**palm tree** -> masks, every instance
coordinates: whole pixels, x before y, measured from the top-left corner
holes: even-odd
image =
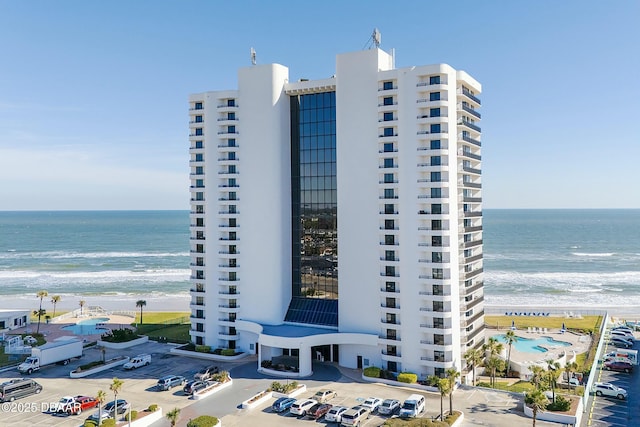
[[[444,396],[450,393],[453,388],[448,378],[439,378],[437,385],[438,389],[440,393],[440,420],[444,422],[443,409],[443,402]]]
[[[532,373],[531,380],[530,380],[536,389],[540,389],[542,385],[542,381],[544,374],[544,369],[538,365],[534,365],[529,368]]]
[[[497,372],[504,369],[504,361],[500,358],[496,356],[492,356],[494,357],[490,357],[486,363],[486,365],[490,370],[490,383],[492,387],[495,387]]]
[[[170,411],[166,414],[166,418],[169,420],[172,427],[175,427],[180,413],[180,409],[176,407]]]
[[[143,307],[147,305],[146,300],[138,300],[136,303],[136,307],[139,307],[140,309],[140,323],[142,326],[143,322]]]
[[[547,360],[546,360],[548,372],[549,374],[549,382],[552,389],[552,401],[555,402],[555,388],[557,376],[556,371],[558,369],[561,367],[559,363],[551,359]]]
[[[535,390],[526,394],[525,399],[525,404],[531,407],[533,414],[533,427],[535,427],[537,415],[539,411],[543,411],[546,409],[546,405],[549,403],[548,400],[542,391],[538,390]]]
[[[82,317],[83,313],[83,308],[86,302],[84,301],[86,300],[81,300],[80,299],[79,304],[81,310],[80,314]]]
[[[564,369],[567,379],[567,384],[570,391],[571,389],[571,385],[570,381],[571,377],[571,374],[577,370],[578,366],[576,362],[567,362],[565,365]]]
[[[106,399],[106,394],[103,390],[99,390],[97,393],[95,398],[98,403],[99,409],[99,413],[98,426],[102,425],[101,424],[102,418],[102,405]]]
[[[119,379],[116,377],[114,377],[110,386],[110,390],[113,391],[114,395],[114,417],[117,418],[118,411],[117,410],[117,396],[120,391],[121,390],[124,383],[124,381]]]
[[[518,338],[513,330],[510,330],[505,333],[505,339],[507,346],[508,344],[508,348],[507,367],[506,365],[507,372],[507,376],[509,376],[510,368],[510,359],[512,346],[516,341],[517,343]]]
[[[55,317],[56,309],[56,304],[60,302],[61,298],[59,295],[54,295],[53,297],[52,295],[51,301],[54,306],[53,316],[51,317]]]
[[[472,367],[473,381],[473,385],[476,386],[476,367],[480,365],[484,357],[484,353],[482,349],[478,348],[471,348],[465,353],[464,357],[466,361],[467,365],[471,365]]]
[[[460,372],[455,368],[453,367],[446,370],[446,377],[450,384],[449,397],[449,414],[452,415],[453,413],[453,393],[455,389],[456,379],[460,377]]]
[[[39,329],[41,321],[41,317],[47,312],[42,309],[42,304],[44,297],[48,297],[48,292],[45,290],[41,290],[37,292],[37,297],[40,298],[40,303],[38,311],[34,311],[34,315],[37,315],[38,317],[37,333],[39,333]]]

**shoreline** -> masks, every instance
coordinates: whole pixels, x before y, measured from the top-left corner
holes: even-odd
[[[97,295],[82,295],[60,294],[61,299],[56,305],[56,313],[66,311],[72,311],[80,308],[79,301],[85,300],[85,307],[98,306],[110,311],[139,311],[135,301],[146,300],[143,311],[172,312],[190,312],[191,295],[185,293],[174,295],[139,294]],[[38,309],[40,302],[39,298],[35,295],[0,295],[0,309],[9,310],[27,310],[31,312]],[[52,293],[42,300],[42,307],[50,316],[53,312],[53,305],[51,301]]]
[[[187,293],[179,293],[174,295],[152,294],[119,294],[85,295],[60,294],[61,299],[56,306],[56,312],[71,311],[79,308],[79,300],[85,300],[85,307],[98,306],[111,311],[139,311],[135,301],[146,300],[145,311],[173,312],[190,312],[191,296]],[[606,311],[611,317],[618,318],[640,320],[640,305],[616,306],[594,305],[549,305],[515,304],[511,305],[484,303],[485,315],[501,315],[512,312],[537,312],[541,311],[550,312],[555,316],[567,316],[571,313],[592,314],[599,314]],[[26,295],[0,295],[0,309],[9,310],[27,310],[31,312],[38,309],[41,300],[35,295]],[[49,314],[53,314],[52,293],[42,301],[42,307]]]

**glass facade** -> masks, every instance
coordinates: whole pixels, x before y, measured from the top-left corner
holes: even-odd
[[[337,326],[338,273],[337,258],[337,209],[335,92],[320,93],[291,97],[292,227],[292,300],[285,321]]]

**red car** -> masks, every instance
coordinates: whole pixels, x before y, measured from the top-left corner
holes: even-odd
[[[616,361],[607,361],[609,362],[605,362],[603,366],[605,370],[609,370],[622,372],[629,373],[633,371],[633,365],[629,363]]]
[[[319,419],[325,415],[332,407],[332,405],[330,404],[325,404],[317,403],[308,410],[306,416],[308,418],[315,419]]]
[[[95,398],[86,396],[75,396],[75,402],[69,405],[66,411],[68,415],[79,415],[84,411],[98,406],[98,402]]]

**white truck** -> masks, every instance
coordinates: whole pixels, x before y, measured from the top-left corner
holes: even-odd
[[[122,367],[126,370],[129,370],[148,365],[151,363],[151,355],[147,354],[141,354],[134,357]]]
[[[637,350],[617,348],[612,352],[605,355],[605,361],[618,361],[625,362],[629,363],[633,365],[638,365],[638,352]]]
[[[70,359],[81,357],[83,349],[83,343],[75,339],[70,340],[55,341],[32,349],[31,356],[18,366],[18,370],[22,373],[30,374],[35,371],[39,370],[43,366],[55,363],[60,363],[65,365],[69,363]]]

